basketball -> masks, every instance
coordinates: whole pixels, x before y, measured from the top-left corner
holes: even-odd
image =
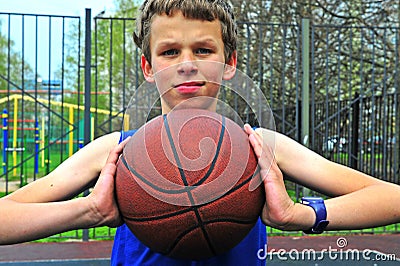
[[[214,256],[226,252],[237,245],[250,231],[257,221],[262,209],[265,199],[263,186],[259,186],[253,191],[249,191],[249,183],[254,178],[260,178],[255,155],[246,134],[240,126],[231,120],[214,112],[198,109],[183,109],[172,111],[166,115],[156,117],[137,130],[125,147],[117,165],[115,184],[117,202],[124,221],[133,234],[144,244],[154,251],[175,258],[197,260]]]

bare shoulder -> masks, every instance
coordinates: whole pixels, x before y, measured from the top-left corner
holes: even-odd
[[[286,175],[292,181],[328,195],[334,196],[346,194],[351,192],[373,184],[381,183],[379,180],[343,165],[330,161],[300,143],[285,135],[280,133],[264,129],[255,131],[263,136],[264,143],[273,146],[275,159],[279,167]]]
[[[328,162],[329,161],[324,158],[306,147],[293,139],[281,133],[274,131],[266,129],[260,129],[255,131],[262,135],[264,143],[270,146],[273,150],[275,159],[280,169],[286,173],[294,177],[301,179],[303,178],[301,174],[308,168],[317,164],[325,167]]]
[[[118,145],[119,140],[121,133],[119,132],[114,132],[109,134],[104,135],[95,139],[91,142],[86,145],[80,150],[73,155],[69,160],[73,161],[73,164],[79,164],[86,163],[85,167],[93,167],[93,171],[99,171],[104,165],[109,154],[112,149]]]
[[[259,128],[255,130],[258,134],[262,136],[264,144],[268,145],[273,151],[278,165],[283,163],[288,160],[297,153],[301,151],[308,153],[306,148],[298,142],[283,134],[275,131],[263,128]]]
[[[121,134],[120,132],[113,132],[99,137],[95,139],[87,145],[88,148],[92,148],[96,147],[100,149],[108,149],[110,150],[116,146],[117,146],[120,138]]]

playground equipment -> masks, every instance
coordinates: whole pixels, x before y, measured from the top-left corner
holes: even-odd
[[[46,135],[45,118],[42,116],[35,117],[35,119],[19,119],[18,116],[20,114],[18,102],[19,100],[39,103],[48,106],[57,106],[69,109],[68,110],[68,135],[67,139],[68,147],[68,156],[71,156],[74,152],[74,144],[78,143],[78,149],[83,146],[83,140],[76,140],[74,134],[74,123],[79,122],[74,119],[75,115],[75,111],[79,110],[83,111],[85,107],[76,104],[66,103],[39,98],[34,98],[28,95],[14,94],[0,99],[0,105],[7,102],[13,102],[12,110],[13,118],[9,120],[9,110],[4,109],[2,114],[3,130],[3,147],[2,152],[3,156],[3,175],[7,170],[7,153],[12,151],[13,171],[13,175],[17,176],[17,153],[26,151],[24,147],[18,147],[18,130],[34,131],[34,170],[37,174],[39,170],[39,157],[41,157],[41,166],[44,167],[45,163],[45,141]],[[91,108],[89,112],[94,113],[119,117],[129,120],[123,113],[118,112],[114,112],[107,110],[95,108]],[[92,116],[91,121],[91,139],[94,139],[94,119]],[[19,127],[18,123],[34,123],[34,126],[30,127]],[[11,138],[12,144],[10,148],[9,141]],[[129,123],[124,123],[125,125]]]
[[[13,165],[15,166],[17,163],[17,152],[21,152],[25,151],[25,147],[17,147],[17,130],[34,130],[35,142],[35,147],[34,152],[35,156],[34,161],[34,165],[35,173],[38,174],[39,165],[38,161],[39,147],[39,125],[37,120],[32,120],[24,119],[26,120],[16,119],[16,113],[14,113],[14,120],[8,120],[8,113],[7,109],[4,109],[2,114],[3,128],[3,173],[6,173],[7,169],[7,157],[8,159],[7,152],[13,152]],[[20,129],[17,124],[23,122],[34,122],[36,127],[32,128],[26,127]],[[8,147],[9,129],[13,134],[13,147]],[[11,128],[8,127],[9,122],[13,124],[13,127]],[[16,174],[16,169],[14,166],[13,173],[15,177]]]

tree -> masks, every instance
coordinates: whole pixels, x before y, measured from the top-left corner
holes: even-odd
[[[264,62],[271,62],[272,51],[282,49],[277,55],[293,55],[297,52],[292,49],[302,49],[295,43],[299,41],[295,36],[302,32],[297,32],[302,18],[310,18],[313,25],[318,25],[314,30],[314,46],[316,51],[323,49],[338,58],[342,57],[351,60],[361,62],[368,65],[372,63],[372,58],[361,58],[357,51],[363,49],[365,55],[367,51],[375,52],[375,66],[379,72],[384,66],[383,59],[395,58],[398,49],[394,41],[396,37],[396,30],[392,25],[400,25],[400,1],[326,1],[322,0],[316,1],[295,0],[283,1],[268,1],[264,0],[252,1],[242,1],[232,0],[241,25],[240,32],[242,43],[240,54],[244,55],[242,59],[244,64],[254,62],[250,69],[257,69],[260,59]],[[264,52],[261,58],[258,53],[250,53],[246,50],[246,46],[256,50],[260,45]],[[276,77],[291,69],[280,69],[279,65],[273,68],[278,71]],[[323,62],[324,54],[315,54],[315,62]],[[339,69],[331,69],[332,76],[336,76]],[[283,58],[275,58],[274,62],[284,62]],[[286,52],[282,53],[283,46],[287,46]],[[318,70],[325,69],[316,64]],[[279,28],[274,26],[276,22],[280,24]],[[379,26],[384,26],[388,29],[380,29]],[[257,43],[261,40],[258,36],[262,36],[262,43]],[[327,25],[328,27],[319,27],[319,25]],[[251,45],[246,44],[250,38]],[[254,58],[246,58],[250,54]],[[342,67],[350,67],[345,63]],[[386,67],[394,67],[393,64]],[[274,44],[268,41],[273,40]]]
[[[106,91],[109,93],[107,96],[95,95],[95,105],[104,107],[110,110],[119,110],[123,113],[134,91],[141,84],[139,53],[132,40],[132,35],[135,25],[135,18],[138,7],[133,1],[121,0],[115,1],[115,12],[111,17],[95,19],[94,47],[93,48],[96,67],[96,92]],[[120,128],[122,124],[122,120],[116,120],[111,124],[112,116],[108,122],[99,125],[107,131],[113,128]]]
[[[134,2],[125,0],[116,0],[114,12],[110,13],[106,11],[104,15],[95,17],[92,23],[91,64],[92,68],[91,83],[91,106],[101,109],[110,111],[109,115],[94,113],[94,127],[95,137],[114,130],[121,130],[122,121],[119,119],[115,119],[115,112],[123,113],[135,88],[141,81],[137,71],[140,64],[137,59],[138,53],[131,38],[135,22],[135,14],[137,7]],[[84,79],[83,70],[78,66],[84,63],[84,43],[78,43],[84,39],[84,23],[79,25],[75,24],[70,27],[67,35],[66,62],[64,73],[66,81],[70,83],[69,87],[76,91],[84,91]],[[84,104],[84,98],[82,97],[71,99],[72,101]],[[80,72],[80,79],[76,78]]]
[[[11,90],[19,92],[23,89],[26,80],[34,80],[34,74],[32,68],[29,63],[26,62],[20,53],[16,51],[15,46],[15,42],[9,38],[4,34],[0,31],[0,90]],[[0,93],[1,97],[0,98],[6,96],[6,93]],[[0,29],[2,25],[2,21],[0,19]]]
[[[373,78],[378,84],[385,81],[388,88],[395,88],[394,77],[384,77],[384,72],[395,68],[395,58],[399,56],[399,49],[395,42],[398,37],[398,30],[392,25],[399,25],[400,5],[399,1],[307,1],[303,0],[273,1],[260,0],[256,1],[242,1],[232,0],[238,18],[240,29],[239,33],[241,40],[239,47],[239,66],[246,71],[253,78],[264,85],[270,84],[269,88],[264,87],[265,93],[278,98],[292,95],[284,95],[286,89],[295,88],[299,78],[292,74],[298,73],[301,48],[300,38],[301,34],[301,18],[307,18],[311,20],[312,30],[311,43],[313,47],[312,61],[314,69],[314,83],[317,87],[315,97],[325,97],[325,93],[331,93],[336,97],[352,97],[354,86],[363,87]],[[353,79],[351,84],[342,83],[341,94],[337,94],[337,79],[339,75],[344,80]],[[367,93],[382,93],[382,86],[377,86],[378,92],[371,90]],[[264,77],[257,76],[261,69]]]

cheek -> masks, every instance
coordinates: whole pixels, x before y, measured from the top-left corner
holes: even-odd
[[[161,79],[165,80],[169,75],[170,78],[173,73],[175,68],[170,65],[170,64],[159,62],[158,61],[153,63],[153,70],[156,79]]]
[[[170,89],[172,85],[171,84],[171,77],[175,76],[174,75],[173,71],[170,70],[172,69],[166,68],[160,71],[155,74],[155,81],[157,88],[159,91],[160,95],[162,95]]]
[[[217,97],[218,93],[219,93],[220,85],[221,84],[212,83],[210,87],[209,88],[209,96],[213,97]]]
[[[222,81],[223,77],[224,69],[224,64],[223,64],[219,62],[204,62],[201,68],[203,76],[205,77],[207,81],[218,84],[220,85]]]
[[[159,60],[154,60],[152,63],[153,72],[155,76],[155,78],[165,78],[166,74],[167,76],[169,72],[170,73],[171,70],[170,65]]]

